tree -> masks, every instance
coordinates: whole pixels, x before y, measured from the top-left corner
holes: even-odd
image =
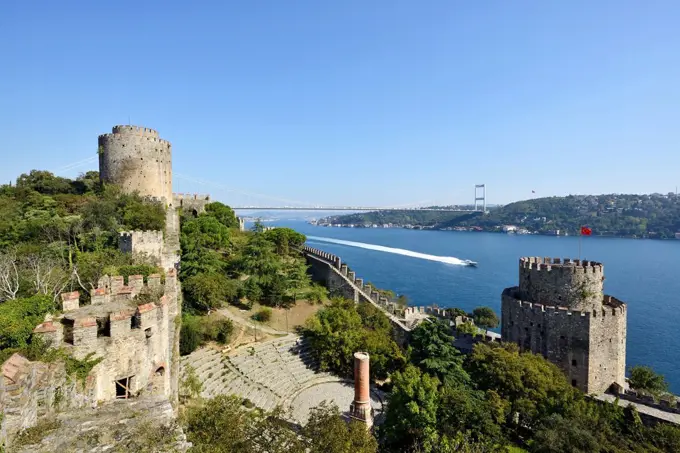
[[[188,306],[200,312],[204,312],[222,307],[224,303],[234,299],[237,295],[237,289],[234,284],[221,274],[215,273],[200,273],[187,278],[183,284],[183,288],[185,296],[185,301]]]
[[[347,422],[343,419],[337,406],[324,401],[319,406],[310,409],[308,421],[301,431],[308,453],[376,453],[378,445],[377,441],[363,423],[353,420]]]
[[[668,384],[665,380],[664,376],[654,371],[651,367],[645,366],[634,366],[629,369],[630,375],[629,381],[630,385],[633,389],[647,391],[654,395],[658,395],[668,391]]]
[[[582,395],[568,383],[564,374],[559,368],[542,357],[529,352],[520,353],[516,344],[494,344],[478,343],[468,359],[467,371],[479,390],[496,392],[504,404],[508,406],[507,415],[516,414],[518,418],[517,423],[510,416],[506,422],[511,426],[529,428],[533,428],[537,422],[555,412],[562,412]]]
[[[238,221],[234,212],[230,207],[222,203],[218,202],[213,202],[205,205],[205,214],[213,217],[219,221],[223,225],[228,228],[238,228]]]
[[[210,399],[199,405],[189,406],[186,416],[187,438],[198,452],[233,453],[249,453],[253,451],[252,443],[247,439],[251,422],[251,414],[241,409],[241,399],[235,396],[218,395],[214,398]]]
[[[495,313],[491,308],[487,307],[478,307],[473,310],[472,316],[474,321],[476,325],[485,329],[486,330],[497,327],[499,323],[499,319]]]
[[[450,327],[446,321],[436,319],[431,322],[423,322],[412,332],[410,344],[411,352],[411,361],[425,372],[437,377],[443,382],[454,384],[466,384],[469,380],[469,376],[462,366],[463,358],[459,351],[453,345],[454,338],[450,333]]]
[[[72,282],[72,274],[65,269],[62,261],[47,253],[42,253],[38,252],[27,255],[23,259],[24,266],[29,278],[33,285],[36,294],[48,295],[52,296],[55,303],[61,292]]]
[[[11,300],[16,299],[20,286],[20,281],[18,263],[16,251],[15,249],[10,249],[0,254],[0,301]]]
[[[603,451],[599,443],[596,438],[587,426],[582,426],[577,419],[566,419],[559,414],[551,414],[545,421],[536,433],[532,447],[532,452],[541,453],[597,453]]]
[[[421,451],[425,453],[434,451],[439,439],[437,424],[437,412],[439,408],[438,388],[439,384],[438,379],[422,372],[418,368],[409,365],[403,372],[397,372],[392,376],[393,386],[392,391],[388,398],[387,410],[384,423],[380,428],[380,439],[386,451],[394,452],[415,451],[416,446]]]

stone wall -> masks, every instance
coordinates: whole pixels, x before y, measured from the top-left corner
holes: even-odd
[[[101,182],[118,185],[125,193],[137,192],[143,196],[163,200],[167,203],[172,203],[172,171],[171,144],[167,141],[159,138],[158,132],[148,128],[133,126],[113,126],[112,133],[100,135],[98,140],[99,150],[99,167]]]
[[[119,276],[102,278],[92,296],[92,305],[70,311],[59,317],[45,321],[34,329],[34,334],[41,335],[55,347],[64,347],[76,358],[82,360],[91,354],[104,359],[89,373],[93,383],[93,395],[96,400],[111,400],[121,396],[121,381],[129,390],[127,397],[142,393],[158,395],[174,396],[170,378],[175,376],[169,366],[173,360],[174,338],[174,318],[173,314],[178,310],[176,271],[170,270],[166,276],[164,286],[159,275],[151,275],[145,285],[142,276],[130,276],[127,283]],[[159,295],[157,301],[136,306],[135,297],[142,292]]]
[[[355,273],[347,265],[342,263],[341,258],[329,253],[303,245],[302,251],[310,267],[309,271],[313,280],[327,286],[330,294],[340,296],[358,302],[370,303],[380,309],[390,320],[394,328],[396,339],[403,344],[408,341],[408,336],[413,327],[403,320],[403,309],[395,303],[390,302],[377,291],[369,285],[365,285],[363,278],[357,278]]]
[[[541,354],[563,370],[571,383],[587,393],[602,393],[615,383],[625,385],[626,322],[626,305],[614,297],[604,295],[602,291],[604,277],[602,263],[554,258],[531,258],[519,259],[520,283],[518,287],[507,288],[502,292],[501,335],[503,340],[517,343],[522,349]]]
[[[520,259],[519,272],[519,290],[523,300],[546,304],[568,307],[575,310],[590,310],[600,308],[602,304],[603,284],[604,278],[603,265],[594,261],[565,259],[557,258],[526,257]]]
[[[92,385],[93,381],[89,379],[84,382],[80,382],[67,375],[63,363],[52,363],[32,362],[19,354],[15,354],[2,365],[2,386],[4,390],[0,392],[3,408],[3,435],[1,439],[9,445],[14,437],[21,431],[35,425],[39,418],[68,409],[88,407],[96,404]]]
[[[173,193],[173,207],[180,208],[186,212],[193,213],[196,215],[203,213],[207,204],[211,203],[210,196],[205,194],[195,194]]]
[[[156,265],[161,265],[163,258],[163,233],[160,231],[127,231],[119,233],[119,251],[126,253],[130,253],[134,255],[147,255]]]

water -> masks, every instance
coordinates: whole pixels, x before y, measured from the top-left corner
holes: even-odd
[[[518,285],[518,260],[520,256],[578,257],[578,239],[573,237],[524,236],[492,233],[421,231],[398,229],[360,229],[316,227],[301,221],[276,221],[275,225],[291,227],[307,235],[310,246],[339,255],[361,277],[379,287],[392,290],[408,297],[411,305],[438,305],[442,307],[460,307],[468,312],[478,306],[491,306],[500,316],[500,294],[504,288]],[[605,292],[626,302],[628,306],[627,365],[647,365],[664,374],[674,392],[680,393],[680,342],[675,336],[680,324],[680,241],[661,241],[622,239],[582,238],[582,258],[604,262]],[[478,268],[459,265],[464,258],[480,263]]]

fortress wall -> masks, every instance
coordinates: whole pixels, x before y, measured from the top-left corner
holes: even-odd
[[[519,290],[523,300],[546,305],[563,306],[574,310],[591,311],[601,307],[603,298],[603,289],[604,271],[601,263],[591,261],[554,258],[528,257],[522,257],[519,263]]]
[[[627,313],[626,306],[622,304],[616,308],[604,305],[602,310],[595,311],[591,317],[590,336],[591,365],[588,378],[589,386],[594,392],[599,393],[607,391],[612,383],[617,382],[621,387],[625,387],[625,372]]]
[[[310,267],[309,271],[313,280],[322,284],[328,288],[331,295],[337,295],[358,302],[370,303],[378,308],[389,318],[392,325],[396,340],[401,344],[407,344],[411,328],[404,323],[398,316],[401,308],[385,299],[381,300],[379,293],[368,285],[364,285],[363,279],[355,278],[356,274],[347,267],[343,273],[343,265],[340,258],[332,254],[304,245],[302,250]],[[351,273],[352,280],[348,279]]]
[[[94,313],[88,307],[68,313],[62,319],[46,321],[36,327],[33,332],[51,340],[54,347],[65,346],[75,358],[82,360],[90,354],[103,358],[102,362],[95,366],[90,376],[93,382],[95,400],[108,400],[116,398],[116,380],[130,378],[129,390],[133,393],[141,392],[173,396],[176,389],[172,388],[170,377],[174,375],[168,367],[173,363],[176,335],[174,321],[177,311],[176,273],[173,268],[166,277],[165,287],[161,286],[160,274],[149,276],[148,282],[144,284],[142,275],[128,277],[128,286],[113,285],[106,287],[107,283],[118,281],[122,282],[122,278],[103,277],[92,301],[104,306]],[[136,307],[132,299],[145,289],[167,292],[155,303],[148,303]],[[111,302],[125,305],[112,305],[113,311],[106,311],[106,305]]]
[[[130,253],[134,255],[145,255],[151,258],[157,265],[161,264],[163,257],[163,235],[162,231],[128,231],[119,233],[119,251],[126,253]]]
[[[187,212],[194,212],[198,214],[205,212],[205,206],[210,203],[211,203],[210,196],[206,194],[192,194],[174,193],[172,198],[174,207],[179,208]]]
[[[171,144],[158,136],[158,132],[152,129],[135,126],[113,126],[112,133],[100,135],[98,140],[100,177],[102,182],[119,186],[126,193],[137,192],[141,195],[155,198],[170,203],[172,199],[172,171]]]
[[[505,289],[502,295],[501,313],[502,317],[502,340],[518,344],[522,350],[540,354],[563,370],[571,383],[586,392],[590,392],[589,371],[592,362],[589,339],[591,326],[591,313],[570,310],[566,307],[557,307],[521,301],[519,287]]]

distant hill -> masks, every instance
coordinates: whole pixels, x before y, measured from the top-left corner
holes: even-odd
[[[659,194],[645,195],[628,195],[614,194],[539,198],[521,201],[489,209],[488,214],[427,211],[382,211],[327,217],[322,223],[362,226],[378,225],[407,226],[436,229],[471,228],[475,227],[485,231],[500,231],[504,225],[513,225],[531,232],[547,234],[559,229],[561,234],[577,235],[581,226],[586,225],[592,229],[593,235],[647,238],[673,238],[680,229],[680,196],[670,193],[666,195]]]

